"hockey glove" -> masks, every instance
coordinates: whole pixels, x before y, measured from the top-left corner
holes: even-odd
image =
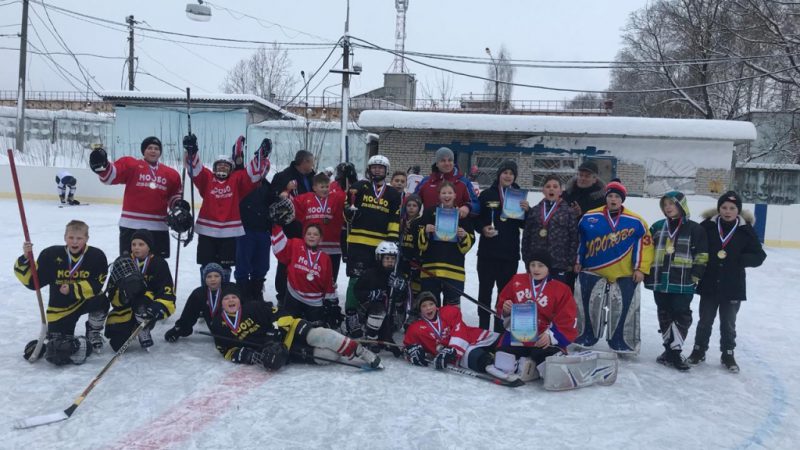
[[[380,289],[373,289],[368,292],[367,297],[368,301],[371,302],[382,302],[385,300],[386,296],[384,290]]]
[[[188,155],[192,158],[198,153],[199,149],[197,142],[197,138],[195,134],[191,134],[183,137],[183,148],[187,151]]]
[[[358,313],[354,310],[346,310],[345,326],[347,331],[348,336],[352,338],[357,339],[363,337],[363,330]]]
[[[424,348],[419,344],[413,344],[405,348],[406,359],[414,365],[427,367],[429,362],[427,361]]]
[[[257,364],[261,363],[261,354],[247,347],[241,347],[232,354],[231,361],[238,364]]]
[[[325,299],[323,302],[323,314],[328,325],[332,329],[338,329],[341,325],[343,321],[343,317],[339,303],[338,299]]]
[[[181,337],[188,336],[176,325],[165,333],[164,337],[167,342],[173,343],[177,341]]]
[[[404,276],[399,273],[393,273],[395,272],[389,274],[388,281],[388,285],[396,291],[407,291],[408,283]]]
[[[451,365],[455,363],[457,358],[457,354],[455,349],[448,347],[444,347],[446,348],[441,349],[434,359],[434,365],[437,370],[444,370],[447,365]]]
[[[272,141],[268,138],[264,138],[261,143],[256,153],[258,155],[260,155],[261,159],[266,159],[270,156],[272,149]]]
[[[158,320],[162,320],[166,318],[168,314],[166,307],[162,304],[158,302],[153,301],[148,305],[145,308],[143,317],[151,321],[151,323]]]
[[[89,163],[91,170],[97,173],[102,173],[109,167],[109,163],[106,151],[102,148],[95,148],[90,154]]]
[[[276,371],[285,365],[289,357],[289,353],[285,346],[278,342],[270,342],[262,349],[259,357],[264,368],[269,371]]]

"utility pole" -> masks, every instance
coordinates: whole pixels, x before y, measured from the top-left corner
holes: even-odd
[[[135,23],[133,14],[126,17],[126,22],[129,28],[129,34],[128,41],[129,45],[128,66],[128,90],[133,92],[134,88],[134,25]]]
[[[341,138],[340,147],[341,145],[340,156],[342,161],[349,162],[349,153],[347,147],[347,128],[349,116],[349,101],[350,97],[349,93],[350,77],[348,72],[350,68],[349,57],[350,52],[349,37],[349,19],[350,5],[348,0],[346,14],[345,29],[343,39],[343,66],[342,95],[341,102],[342,106],[341,115]]]
[[[496,112],[498,111],[500,106],[499,101],[499,83],[498,62],[494,59],[489,46],[485,50],[494,66],[495,72],[495,80],[494,78],[495,86],[495,100],[494,98]]]
[[[24,152],[25,133],[24,120],[25,109],[26,71],[27,45],[27,36],[28,16],[29,0],[23,0],[23,4],[21,28],[18,89],[17,110],[16,144],[17,152]]]
[[[309,151],[309,129],[310,125],[308,115],[309,111],[308,94],[308,85],[309,81],[305,78],[305,72],[301,70],[301,76],[304,82],[305,98],[304,107],[305,124],[304,149]]]

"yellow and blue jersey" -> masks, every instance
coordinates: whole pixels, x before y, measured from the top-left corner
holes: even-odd
[[[579,243],[577,260],[584,270],[591,271],[613,282],[618,278],[631,276],[636,269],[648,275],[653,261],[653,244],[647,223],[637,214],[628,210],[623,207],[615,221],[617,225],[613,226],[606,206],[588,211],[582,218],[579,224]]]

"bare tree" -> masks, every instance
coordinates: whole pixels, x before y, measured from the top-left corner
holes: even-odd
[[[487,68],[487,77],[493,81],[486,81],[484,91],[487,99],[495,100],[502,105],[508,105],[512,97],[513,83],[516,70],[510,63],[511,55],[504,45],[501,45],[499,50],[496,55],[493,55],[493,62]]]
[[[274,42],[269,48],[262,46],[257,49],[255,53],[248,58],[239,61],[228,73],[221,88],[227,93],[245,93],[257,95],[266,99],[284,98],[289,97],[293,94],[292,90],[297,81],[291,70],[291,61],[287,51]]]
[[[566,108],[569,109],[599,109],[603,107],[604,100],[601,95],[594,93],[581,93],[576,95],[567,103]]]
[[[422,89],[424,97],[430,100],[431,104],[431,109],[445,109],[453,99],[453,79],[452,75],[441,72],[436,72],[432,84],[428,78],[422,85]]]

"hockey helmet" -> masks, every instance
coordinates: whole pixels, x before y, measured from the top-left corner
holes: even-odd
[[[370,179],[376,181],[380,181],[384,179],[389,172],[390,166],[389,159],[382,155],[375,155],[370,157],[367,163],[367,171]],[[383,176],[377,176],[372,173],[372,167],[377,165],[384,167],[384,172]]]
[[[375,257],[378,262],[380,262],[385,254],[386,255],[397,256],[399,252],[398,246],[395,242],[385,241],[381,241],[378,245],[375,250]]]
[[[170,229],[178,233],[182,233],[190,230],[193,225],[193,219],[190,210],[190,204],[185,200],[182,199],[175,202],[175,203],[170,209],[167,216],[167,223]]]
[[[227,155],[218,155],[214,162],[212,166],[214,174],[216,177],[222,180],[226,179],[233,170],[235,165],[232,159]],[[228,171],[223,171],[219,166],[223,164],[228,165]]]

